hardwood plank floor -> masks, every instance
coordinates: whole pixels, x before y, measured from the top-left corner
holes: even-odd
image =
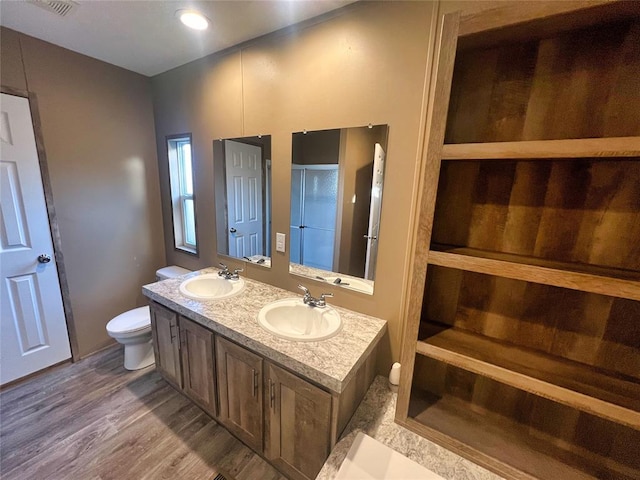
[[[164,381],[152,367],[134,372],[124,370],[122,347],[116,346],[76,363],[56,368],[0,392],[0,477],[4,480],[86,480],[191,479],[210,480],[221,471],[239,480],[287,480],[282,475]]]

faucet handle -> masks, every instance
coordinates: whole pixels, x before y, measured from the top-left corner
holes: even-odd
[[[320,299],[323,300],[326,298],[334,297],[334,294],[332,293],[323,293],[320,295]]]
[[[220,263],[219,265],[224,269],[218,272],[218,276],[223,277],[230,273],[229,272],[227,265]]]
[[[300,285],[299,283],[298,288],[304,291],[305,295],[310,295],[310,293],[309,289],[301,284]]]
[[[232,273],[236,274],[240,273],[244,271],[244,269],[234,269],[234,272]]]

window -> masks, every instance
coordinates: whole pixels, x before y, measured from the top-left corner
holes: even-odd
[[[181,136],[167,138],[170,178],[175,248],[192,253],[197,253],[195,221],[195,202],[193,190],[193,180],[191,146],[191,136]]]

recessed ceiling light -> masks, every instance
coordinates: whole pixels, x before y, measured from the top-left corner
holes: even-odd
[[[196,30],[204,30],[208,28],[209,22],[205,16],[198,12],[194,10],[177,10],[176,15],[184,25]]]

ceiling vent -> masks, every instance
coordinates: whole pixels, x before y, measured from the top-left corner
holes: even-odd
[[[28,0],[28,3],[38,6],[48,11],[63,17],[69,14],[78,7],[78,3],[70,0]]]

